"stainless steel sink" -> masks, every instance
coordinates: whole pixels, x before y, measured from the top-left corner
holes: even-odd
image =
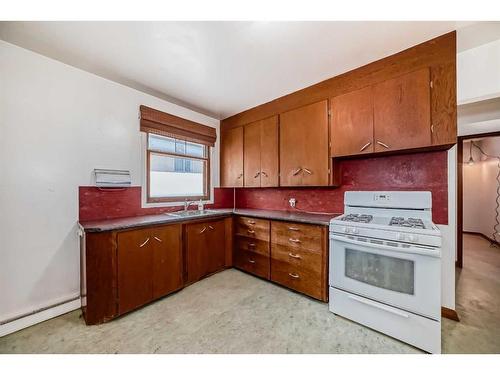
[[[177,217],[184,217],[203,216],[212,215],[216,213],[210,210],[199,211],[197,210],[186,210],[188,211],[184,211],[172,212],[166,213],[167,215]]]

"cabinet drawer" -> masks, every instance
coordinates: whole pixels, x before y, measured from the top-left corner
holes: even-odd
[[[299,224],[286,222],[275,222],[273,221],[271,225],[271,242],[274,244],[280,244],[285,246],[289,246],[295,249],[304,248],[316,251],[321,253],[322,247],[322,229],[320,226]]]
[[[271,259],[271,280],[282,285],[320,300],[324,300],[324,288],[320,272],[309,270],[309,269],[275,259]]]
[[[234,255],[234,263],[235,267],[263,278],[268,279],[270,278],[270,258],[266,256],[252,252],[241,250],[237,250]]]
[[[314,250],[296,247],[286,246],[279,244],[272,244],[271,249],[271,258],[282,263],[288,263],[300,269],[304,269],[321,274],[323,259],[322,254]]]
[[[243,236],[235,236],[235,246],[238,251],[247,251],[263,255],[269,257],[270,253],[270,245],[268,241],[258,240],[260,239],[255,239]]]
[[[236,235],[243,236],[250,238],[258,239],[266,241],[269,241],[270,235],[270,224],[269,220],[258,219],[247,217],[236,217]]]

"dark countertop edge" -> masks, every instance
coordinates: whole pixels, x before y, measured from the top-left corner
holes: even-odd
[[[209,215],[205,215],[192,217],[175,217],[164,214],[149,215],[109,219],[110,224],[102,223],[107,220],[101,220],[82,222],[79,223],[86,233],[94,233],[125,230],[135,228],[139,228],[157,225],[180,223],[203,220],[210,220],[214,218],[228,217],[233,215],[242,216],[281,221],[290,221],[299,223],[328,226],[331,218],[336,215],[303,213],[302,212],[292,213],[288,211],[267,210],[253,209],[220,209],[222,212],[215,212]],[[151,221],[133,222],[134,219],[140,220],[151,216]],[[110,221],[117,221],[124,220],[115,224]],[[158,218],[158,221],[152,218]],[[127,221],[133,221],[128,224]],[[164,219],[160,218],[164,215]]]

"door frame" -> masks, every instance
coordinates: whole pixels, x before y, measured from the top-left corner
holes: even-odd
[[[457,252],[455,265],[459,268],[463,268],[463,163],[463,141],[469,139],[482,138],[495,137],[500,136],[500,131],[495,132],[482,133],[457,137],[457,211]]]

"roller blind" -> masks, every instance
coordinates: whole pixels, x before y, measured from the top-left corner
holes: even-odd
[[[144,132],[157,134],[193,142],[204,144],[210,146],[214,146],[216,139],[216,130],[214,128],[185,119],[180,117],[156,110],[147,106],[141,105],[140,108],[141,117],[140,122],[140,130]]]

